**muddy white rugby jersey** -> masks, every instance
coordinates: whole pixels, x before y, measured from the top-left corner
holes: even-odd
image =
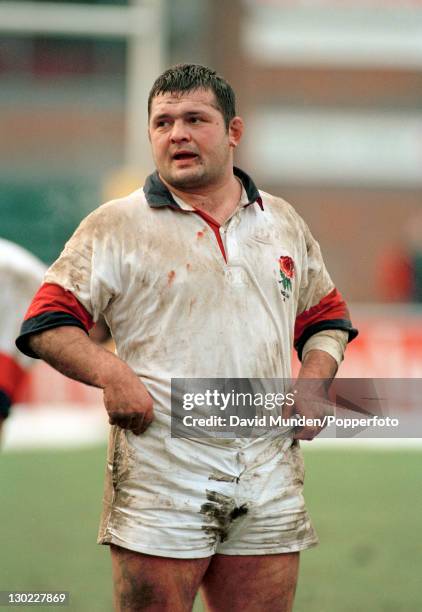
[[[17,389],[24,376],[26,368],[30,365],[31,360],[16,349],[15,340],[16,336],[19,332],[23,317],[36,291],[43,279],[46,269],[43,263],[23,248],[7,240],[0,239],[0,284],[1,288],[0,307],[0,418],[7,415],[10,407],[14,400]]]
[[[19,348],[30,355],[27,340],[31,333],[62,325],[76,325],[86,330],[103,314],[112,332],[118,354],[143,380],[155,401],[155,409],[169,412],[170,377],[237,378],[286,378],[291,376],[291,352],[294,344],[300,355],[306,340],[322,330],[345,330],[351,340],[357,333],[351,324],[345,302],[334,286],[323,263],[319,246],[301,217],[283,200],[258,190],[251,179],[236,167],[233,171],[243,184],[243,197],[237,210],[224,226],[172,196],[156,172],[148,177],[145,186],[126,197],[103,204],[84,220],[66,245],[60,257],[47,272],[44,284],[34,298],[17,341]]]

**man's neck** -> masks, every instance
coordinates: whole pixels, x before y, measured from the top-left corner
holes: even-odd
[[[240,182],[232,172],[227,178],[219,184],[193,190],[185,191],[174,187],[162,179],[170,191],[186,203],[194,208],[205,212],[222,225],[230,218],[237,207],[241,198],[242,187]]]

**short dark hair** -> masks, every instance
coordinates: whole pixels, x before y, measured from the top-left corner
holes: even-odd
[[[212,90],[215,96],[218,108],[222,112],[227,130],[230,122],[236,114],[235,105],[235,94],[230,84],[213,70],[207,67],[197,64],[178,64],[164,71],[155,81],[150,91],[148,99],[148,117],[150,117],[152,101],[155,96],[165,93],[176,93],[187,92],[202,89],[208,89]]]

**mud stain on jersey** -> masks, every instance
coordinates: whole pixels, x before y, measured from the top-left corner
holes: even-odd
[[[208,501],[201,506],[200,512],[204,517],[207,524],[202,526],[202,530],[207,534],[210,540],[210,544],[213,545],[218,541],[223,542],[227,540],[230,527],[233,521],[248,513],[248,508],[247,503],[237,507],[233,498],[217,492],[216,491],[206,490],[207,499]]]
[[[174,270],[170,270],[172,271],[168,272],[167,279],[168,277],[167,285],[170,287],[174,281],[174,280],[176,276],[176,272]]]
[[[65,254],[52,265],[46,276],[46,282],[52,282],[61,283],[66,290],[75,291],[75,290],[79,292],[86,284],[86,277],[87,273],[86,266],[86,260],[77,254],[71,257],[68,257],[66,251]],[[54,275],[54,278],[49,277]]]
[[[275,341],[261,343],[256,349],[258,369],[257,377],[262,378],[276,378],[281,376],[283,369],[283,363],[282,348],[279,341],[275,339]]]

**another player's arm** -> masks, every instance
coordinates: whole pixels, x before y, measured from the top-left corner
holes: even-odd
[[[129,366],[112,353],[92,341],[83,330],[75,326],[62,326],[36,333],[31,336],[28,341],[30,349],[39,357],[63,374],[73,379],[95,387],[103,389],[104,403],[109,416],[109,422],[131,430],[136,434],[144,432],[153,419],[153,402],[147,390],[137,376]]]

